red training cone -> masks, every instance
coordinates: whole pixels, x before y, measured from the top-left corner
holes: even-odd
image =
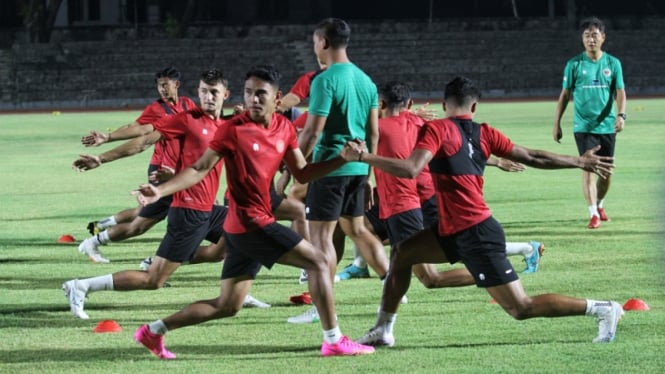
[[[96,333],[106,333],[121,332],[122,330],[121,326],[115,321],[113,320],[103,320],[97,324],[93,331]]]
[[[630,298],[623,306],[624,311],[647,311],[651,309],[649,307],[643,300],[634,298]]]
[[[74,237],[72,235],[68,234],[64,234],[56,241],[59,243],[64,243],[66,244],[73,243],[76,241]]]
[[[295,304],[312,304],[312,300],[311,295],[307,292],[303,292],[303,294],[290,297],[290,301]]]

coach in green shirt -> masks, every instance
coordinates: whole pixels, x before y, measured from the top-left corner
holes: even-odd
[[[597,155],[610,156],[614,155],[616,133],[623,131],[627,116],[625,112],[626,98],[621,63],[617,58],[603,51],[602,46],[606,36],[604,23],[599,18],[591,17],[581,21],[582,39],[585,51],[569,60],[564,69],[562,90],[557,104],[553,129],[553,139],[559,143],[563,135],[560,120],[572,95],[574,103],[573,131],[580,156],[589,149],[600,146]],[[592,172],[583,171],[583,190],[590,214],[589,229],[599,228],[602,221],[610,221],[603,207],[603,203],[610,186],[611,177],[597,179]],[[617,101],[615,110],[613,101]]]

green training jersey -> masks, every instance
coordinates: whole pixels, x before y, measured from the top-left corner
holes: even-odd
[[[568,61],[564,69],[563,88],[570,90],[573,96],[574,110],[573,131],[586,133],[607,134],[615,132],[614,125],[616,116],[614,108],[614,101],[617,89],[624,89],[624,84],[621,63],[616,57],[604,52],[599,61],[593,61],[587,56],[585,51]]]
[[[352,63],[334,63],[317,76],[311,83],[309,106],[309,114],[328,117],[313,152],[312,159],[315,162],[331,159],[338,155],[348,140],[359,139],[365,140],[369,145],[369,136],[368,131],[370,110],[378,108],[378,96],[376,86],[369,76]],[[359,162],[349,162],[326,176],[345,176],[368,175],[369,168],[367,164]]]

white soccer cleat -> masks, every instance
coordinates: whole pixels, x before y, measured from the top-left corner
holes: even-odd
[[[139,269],[143,271],[147,271],[152,263],[152,257],[148,257],[141,261],[141,262],[139,265]]]
[[[68,300],[72,314],[76,317],[82,319],[89,319],[89,317],[84,310],[84,303],[86,295],[86,291],[80,288],[80,284],[78,279],[74,279],[63,283],[62,288]]]
[[[363,345],[378,346],[384,346],[391,347],[394,345],[395,341],[394,337],[392,333],[388,333],[382,328],[384,327],[376,326],[371,329],[363,336],[355,341]]]
[[[606,306],[599,306],[600,311],[596,314],[598,322],[598,336],[592,341],[595,343],[607,343],[612,342],[615,338],[617,325],[624,313],[622,306],[616,302],[612,301]]]
[[[79,252],[83,254],[88,256],[93,262],[100,263],[109,263],[110,261],[102,256],[101,252],[98,249],[98,245],[96,242],[94,237],[91,237],[84,240],[78,247]]]
[[[288,318],[287,320],[289,323],[300,324],[318,323],[320,320],[318,312],[316,307],[312,306],[312,307],[302,314],[297,316]]]
[[[243,303],[243,307],[268,308],[272,307],[271,306],[271,304],[266,303],[259,300],[255,298],[248,294],[249,295],[246,295]]]

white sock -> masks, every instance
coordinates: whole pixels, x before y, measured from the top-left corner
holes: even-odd
[[[604,199],[600,199],[599,201],[598,199],[597,206],[599,208],[603,208],[603,205]]]
[[[380,311],[378,315],[377,326],[382,326],[385,332],[387,333],[391,333],[393,332],[393,328],[396,320],[397,314],[395,313],[389,313],[384,311]]]
[[[330,344],[335,344],[342,338],[342,334],[340,329],[338,325],[336,327],[330,330],[323,330],[323,334],[324,340],[325,341]]]
[[[520,254],[526,258],[532,255],[534,250],[530,243],[523,243],[508,242],[506,245],[506,252],[507,256],[510,256]]]
[[[113,279],[112,274],[105,275],[86,279],[79,281],[87,288],[86,292],[93,292],[107,290],[113,290]]]
[[[101,244],[105,244],[112,240],[110,240],[110,239],[108,230],[104,230],[98,234],[98,240]]]
[[[354,243],[353,249],[354,255],[353,265],[359,268],[365,268],[367,267],[367,263],[363,257],[362,256],[356,244]]]
[[[97,222],[97,225],[99,229],[104,229],[108,227],[116,225],[117,223],[115,216],[111,216]]]
[[[160,335],[164,335],[169,331],[162,320],[157,320],[153,322],[148,324],[148,327],[150,331],[154,334]]]
[[[596,316],[598,313],[600,308],[604,308],[611,307],[612,305],[610,301],[600,301],[588,299],[586,299],[586,310],[585,314],[587,315]]]
[[[599,216],[598,209],[597,211],[597,206],[593,205],[591,205],[588,207],[589,211],[591,217],[595,216]]]

